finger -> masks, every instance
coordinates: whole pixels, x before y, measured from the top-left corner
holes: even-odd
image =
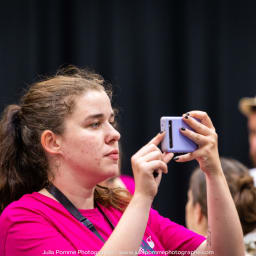
[[[165,135],[165,132],[160,132],[162,133],[159,133],[152,139],[147,143],[149,144],[153,144],[157,146],[158,144],[159,146],[159,144],[163,139]]]
[[[156,151],[160,151],[160,150],[156,145],[152,144],[147,144],[139,150],[134,156],[138,157],[142,157],[151,152]]]
[[[198,133],[206,136],[207,135],[210,133],[210,128],[208,128],[208,127],[197,120],[187,115],[183,116],[183,121],[190,127],[195,131]]]
[[[176,162],[185,162],[189,161],[194,160],[193,155],[192,157],[192,153],[188,153],[186,154],[177,156],[172,159]]]
[[[164,138],[165,132],[161,133],[159,133],[144,146],[138,151],[137,152],[135,155],[138,156],[142,156],[152,151],[156,150],[157,146],[162,140]]]
[[[201,149],[182,155],[177,156],[173,158],[174,161],[179,162],[185,162],[197,159],[197,158],[202,157],[202,154],[204,149]]]
[[[160,160],[152,160],[154,161],[147,162],[147,167],[151,169],[152,170],[152,174],[155,170],[160,170],[164,173],[168,173],[168,169],[167,164]]]
[[[173,153],[169,153],[165,152],[163,154],[163,158],[162,158],[165,163],[167,163],[173,158],[174,154]]]
[[[191,111],[186,114],[184,114],[184,116],[188,114],[190,115],[188,116],[191,116],[200,120],[200,122],[210,128],[214,128],[213,124],[210,118],[206,112],[200,111]]]
[[[144,161],[148,162],[154,160],[162,160],[163,156],[162,152],[159,150],[155,150],[157,151],[153,151],[147,154],[142,157],[141,156],[141,161]]]
[[[180,131],[183,135],[187,137],[193,141],[198,145],[201,146],[206,144],[207,142],[207,138],[205,136],[195,132],[188,129],[183,128],[181,129],[180,130]]]

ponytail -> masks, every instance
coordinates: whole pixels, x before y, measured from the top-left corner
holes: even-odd
[[[10,105],[4,110],[0,124],[0,214],[6,206],[13,201],[18,200],[23,195],[37,190],[44,186],[45,182],[47,181],[47,177],[38,170],[33,172],[27,163],[28,158],[31,163],[31,158],[33,154],[29,155],[27,148],[24,144],[24,138],[27,128],[22,125],[21,107],[17,105]]]
[[[256,187],[254,186],[254,182],[253,178],[249,175],[247,174],[243,174],[245,175],[240,176],[237,181],[237,187],[238,189],[234,199],[240,219],[242,226],[244,235],[250,232],[256,228],[256,203],[255,205],[256,199]]]

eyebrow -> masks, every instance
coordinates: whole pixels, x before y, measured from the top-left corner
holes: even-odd
[[[91,119],[103,119],[104,118],[104,114],[100,113],[98,114],[91,115],[85,118],[84,121],[87,121]],[[114,117],[116,115],[113,113],[111,113],[110,118]]]

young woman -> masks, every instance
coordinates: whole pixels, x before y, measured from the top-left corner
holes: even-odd
[[[118,174],[118,142],[121,136],[114,127],[114,112],[111,105],[111,93],[103,87],[104,80],[100,77],[76,68],[71,68],[53,77],[34,84],[23,97],[19,105],[9,105],[4,112],[0,126],[0,200],[2,213],[0,219],[0,256],[34,256],[46,254],[64,255],[62,254],[113,255],[127,254],[132,255],[143,254],[161,255],[165,254],[178,255],[188,255],[196,251],[199,256],[213,251],[217,256],[242,256],[244,251],[241,225],[220,164],[217,145],[217,136],[211,121],[206,112],[192,111],[184,116],[184,121],[195,130],[193,131],[181,129],[182,133],[197,143],[199,147],[195,152],[176,157],[175,161],[182,162],[196,159],[206,176],[208,195],[208,241],[203,237],[164,218],[150,207],[156,194],[163,173],[168,173],[167,164],[174,155],[160,152],[158,146],[165,134],[159,134],[132,156],[131,160],[135,183],[135,190],[133,196],[129,197],[124,190],[116,191],[97,186],[100,182]],[[191,116],[202,121],[197,122]],[[153,173],[158,172],[157,176]]]

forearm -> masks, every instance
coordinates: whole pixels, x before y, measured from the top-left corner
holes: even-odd
[[[238,215],[232,198],[225,178],[221,169],[218,174],[214,174],[206,175],[207,191],[208,213],[208,225],[207,246],[207,250],[211,250],[214,251],[215,255],[222,256],[230,255],[235,256],[239,256],[244,255],[243,236],[242,230]]]
[[[157,192],[160,181],[161,181],[162,173],[167,173],[167,164],[173,156],[173,153],[165,154],[162,153],[157,146],[162,140],[164,136],[164,133],[159,133],[147,144],[142,148],[131,158],[131,162],[135,180],[135,192],[129,204],[123,214],[118,224],[100,251],[98,255],[107,255],[118,256],[122,254],[137,255],[144,235],[148,220],[150,208],[153,200]],[[154,177],[153,173],[156,169],[158,173],[157,177]]]
[[[187,129],[182,129],[181,133],[191,139],[198,145],[198,149],[191,153],[179,156],[178,161],[180,162],[184,162],[196,159],[200,165],[200,169],[206,174],[207,194],[208,218],[208,240],[206,246],[201,246],[197,249],[201,249],[214,251],[214,255],[221,256],[228,256],[226,255],[239,256],[244,255],[243,236],[242,230],[238,215],[232,198],[220,164],[218,149],[218,137],[212,122],[207,113],[200,111],[192,111],[182,117],[183,119],[194,131]],[[200,121],[201,122],[196,121],[195,118]]]
[[[136,252],[138,252],[146,227],[151,206],[152,201],[149,197],[148,199],[140,195],[134,195],[131,201],[124,212],[118,224],[115,228],[113,232],[100,251],[100,255],[113,255],[113,256],[122,254],[122,252],[127,252],[131,255],[137,255]]]

